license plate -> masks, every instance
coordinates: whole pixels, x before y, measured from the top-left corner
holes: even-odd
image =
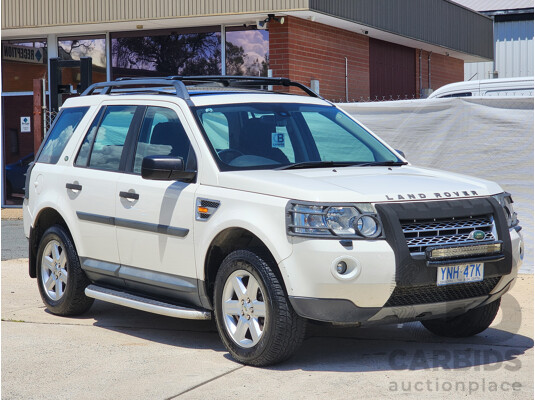
[[[472,263],[470,264],[463,264],[446,266],[437,268],[437,286],[441,286],[460,283],[475,282],[482,281],[484,273],[484,263]]]

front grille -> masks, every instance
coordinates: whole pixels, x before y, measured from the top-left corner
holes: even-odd
[[[480,242],[469,238],[469,234],[475,230],[482,230],[486,235],[483,241],[489,241],[496,240],[493,234],[494,223],[491,215],[485,216],[454,218],[450,218],[427,220],[410,220],[400,221],[405,238],[411,254],[423,253],[428,246],[446,245],[472,243]]]
[[[494,289],[501,277],[491,277],[478,282],[455,284],[444,286],[437,286],[434,284],[410,287],[396,287],[391,296],[385,305],[385,307],[405,306],[410,305],[434,303],[444,302],[471,298],[488,295]]]

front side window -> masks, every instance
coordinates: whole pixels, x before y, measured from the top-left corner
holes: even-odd
[[[64,149],[76,128],[90,107],[74,107],[72,108],[66,108],[62,110],[47,137],[44,145],[39,155],[37,162],[53,164],[57,163]]]
[[[196,107],[195,112],[220,169],[224,171],[246,169],[273,169],[305,163],[344,163],[344,165],[371,165],[381,163],[403,163],[395,154],[356,122],[335,107],[318,105],[277,103],[252,103],[248,104],[216,105]]]
[[[177,115],[173,110],[162,107],[151,107],[147,108],[141,129],[136,149],[133,172],[139,174],[141,173],[141,167],[143,158],[149,156],[156,155],[177,157],[181,157],[186,164],[190,150],[190,143],[186,133]]]
[[[122,153],[128,132],[137,108],[136,106],[107,106],[103,112],[99,112],[88,132],[80,149],[75,165],[82,166],[86,166],[97,169],[115,171],[119,170]]]

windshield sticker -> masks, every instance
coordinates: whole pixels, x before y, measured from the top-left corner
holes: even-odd
[[[285,137],[284,133],[274,132],[272,134],[272,148],[281,148],[285,147]]]

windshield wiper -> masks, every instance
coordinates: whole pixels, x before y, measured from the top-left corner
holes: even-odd
[[[354,166],[364,167],[369,166],[398,166],[405,165],[409,164],[407,162],[399,161],[378,161],[374,162],[355,163]]]
[[[275,169],[278,170],[301,169],[310,168],[339,167],[358,166],[358,167],[365,166],[399,166],[408,164],[407,162],[399,161],[388,161],[366,162],[348,162],[326,161],[308,161],[306,162],[301,162],[283,166]]]
[[[347,162],[325,161],[308,161],[304,162],[301,162],[283,166],[276,168],[276,170],[300,169],[311,168],[337,167],[342,167],[354,165],[355,163],[351,162]]]

